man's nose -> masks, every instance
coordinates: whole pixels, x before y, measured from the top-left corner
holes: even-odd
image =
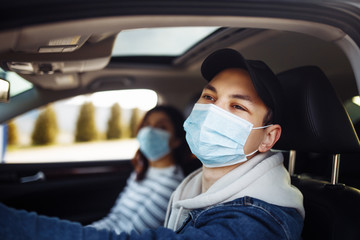
[[[226,101],[219,99],[213,104],[215,105],[227,111],[228,111],[227,106],[227,105]]]

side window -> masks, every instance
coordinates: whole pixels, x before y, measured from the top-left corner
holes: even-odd
[[[359,138],[360,136],[360,96],[355,96],[345,101],[344,105],[349,115],[349,116],[353,123],[354,127],[355,130]]]
[[[6,149],[3,159],[3,163],[36,163],[82,161],[114,160],[129,159],[133,157],[138,147],[135,136],[138,124],[145,112],[157,104],[157,94],[150,90],[121,90],[119,91],[109,91],[79,96],[52,103],[38,109],[33,110],[15,118],[2,127],[2,131],[7,133],[7,139],[2,140]]]

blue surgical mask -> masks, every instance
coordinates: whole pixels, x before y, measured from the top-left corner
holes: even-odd
[[[253,124],[213,104],[195,104],[195,105],[190,115],[184,123],[184,128],[186,132],[186,139],[192,152],[206,167],[210,168],[228,166],[243,162],[247,160],[247,156],[251,156],[258,151],[256,150],[248,154],[244,154],[244,146],[249,135],[253,129],[259,129],[267,127],[271,125],[261,127],[253,128]]]
[[[166,155],[171,152],[170,151],[169,143],[170,137],[170,133],[164,130],[156,128],[150,127],[142,127],[138,133],[137,138],[139,145],[140,151],[151,161],[155,161]]]

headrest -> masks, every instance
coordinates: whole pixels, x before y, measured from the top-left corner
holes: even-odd
[[[312,66],[305,66],[283,72],[277,75],[283,88],[286,100],[284,112],[284,118],[281,137],[273,149],[286,150],[293,150],[311,152],[335,154],[355,152],[360,152],[360,147],[359,140],[355,132],[350,119],[344,107],[326,76],[318,67]]]

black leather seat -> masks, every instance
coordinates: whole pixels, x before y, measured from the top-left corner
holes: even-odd
[[[286,101],[282,136],[274,148],[281,150],[314,153],[335,155],[331,182],[319,180],[299,174],[292,176],[292,183],[300,189],[304,196],[304,203],[306,214],[303,235],[303,239],[351,240],[360,239],[360,190],[337,183],[338,162],[339,154],[360,152],[360,144],[351,122],[342,104],[324,73],[316,66],[307,66],[290,70],[279,74],[279,79],[284,89]],[[297,164],[304,160],[309,161],[316,161],[312,159],[296,159]]]

